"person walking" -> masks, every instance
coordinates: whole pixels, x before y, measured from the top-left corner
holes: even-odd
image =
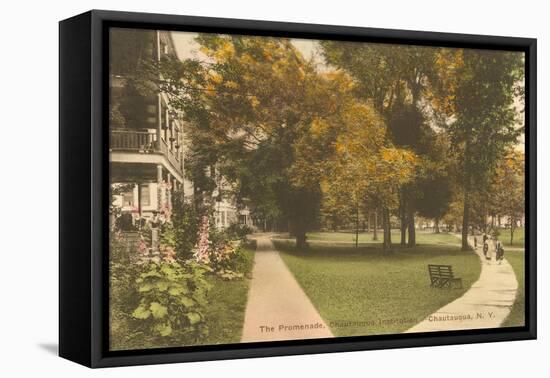
[[[486,235],[484,235],[485,240],[483,246],[483,251],[487,264],[490,265],[492,258],[492,249],[494,249],[494,245],[490,236]]]
[[[492,236],[491,236],[487,238],[487,250],[486,259],[490,265],[493,255],[493,251],[497,250],[496,249],[495,247],[496,243],[496,239]]]
[[[500,266],[504,258],[504,250],[500,241],[497,242],[496,256],[496,260]]]

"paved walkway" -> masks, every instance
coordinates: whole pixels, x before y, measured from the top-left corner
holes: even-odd
[[[478,237],[478,248],[474,251],[478,254],[482,265],[480,277],[464,295],[441,308],[418,324],[405,332],[423,332],[491,328],[498,328],[507,317],[515,301],[518,284],[513,270],[510,264],[504,259],[500,265],[495,261],[495,250],[489,249],[493,259],[488,263],[483,255],[481,237]],[[469,242],[473,247],[473,237],[469,237]]]
[[[269,234],[253,235],[257,242],[257,250],[255,254],[254,265],[248,299],[241,341],[246,342],[284,340],[333,337],[332,333],[286,266],[278,252],[273,245]]]

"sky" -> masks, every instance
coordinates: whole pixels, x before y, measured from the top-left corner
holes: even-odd
[[[198,33],[182,32],[172,32],[172,35],[177,55],[179,59],[199,58],[204,57],[199,51],[199,45],[194,40]],[[300,39],[291,39],[293,44],[302,54],[307,59],[313,57],[315,62],[322,65],[324,61],[322,57],[317,50],[318,44],[318,40]]]

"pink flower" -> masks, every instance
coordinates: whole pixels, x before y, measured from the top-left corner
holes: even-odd
[[[204,263],[208,263],[210,260],[208,255],[210,242],[209,239],[209,220],[207,216],[203,216],[201,219],[201,223],[199,227],[199,232],[197,244],[197,248],[194,255],[195,259],[199,262]]]

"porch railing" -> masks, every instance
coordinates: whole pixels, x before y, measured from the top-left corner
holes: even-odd
[[[166,141],[162,138],[161,139],[161,149],[162,153],[166,156],[170,163],[179,170],[181,170],[181,162],[178,156],[171,150],[170,149]]]
[[[121,129],[110,129],[110,149],[136,152],[141,153],[162,153],[175,168],[179,171],[181,171],[181,160],[176,152],[172,151],[169,147],[168,143],[161,137],[160,149],[157,140],[157,135],[156,131],[144,131]]]

